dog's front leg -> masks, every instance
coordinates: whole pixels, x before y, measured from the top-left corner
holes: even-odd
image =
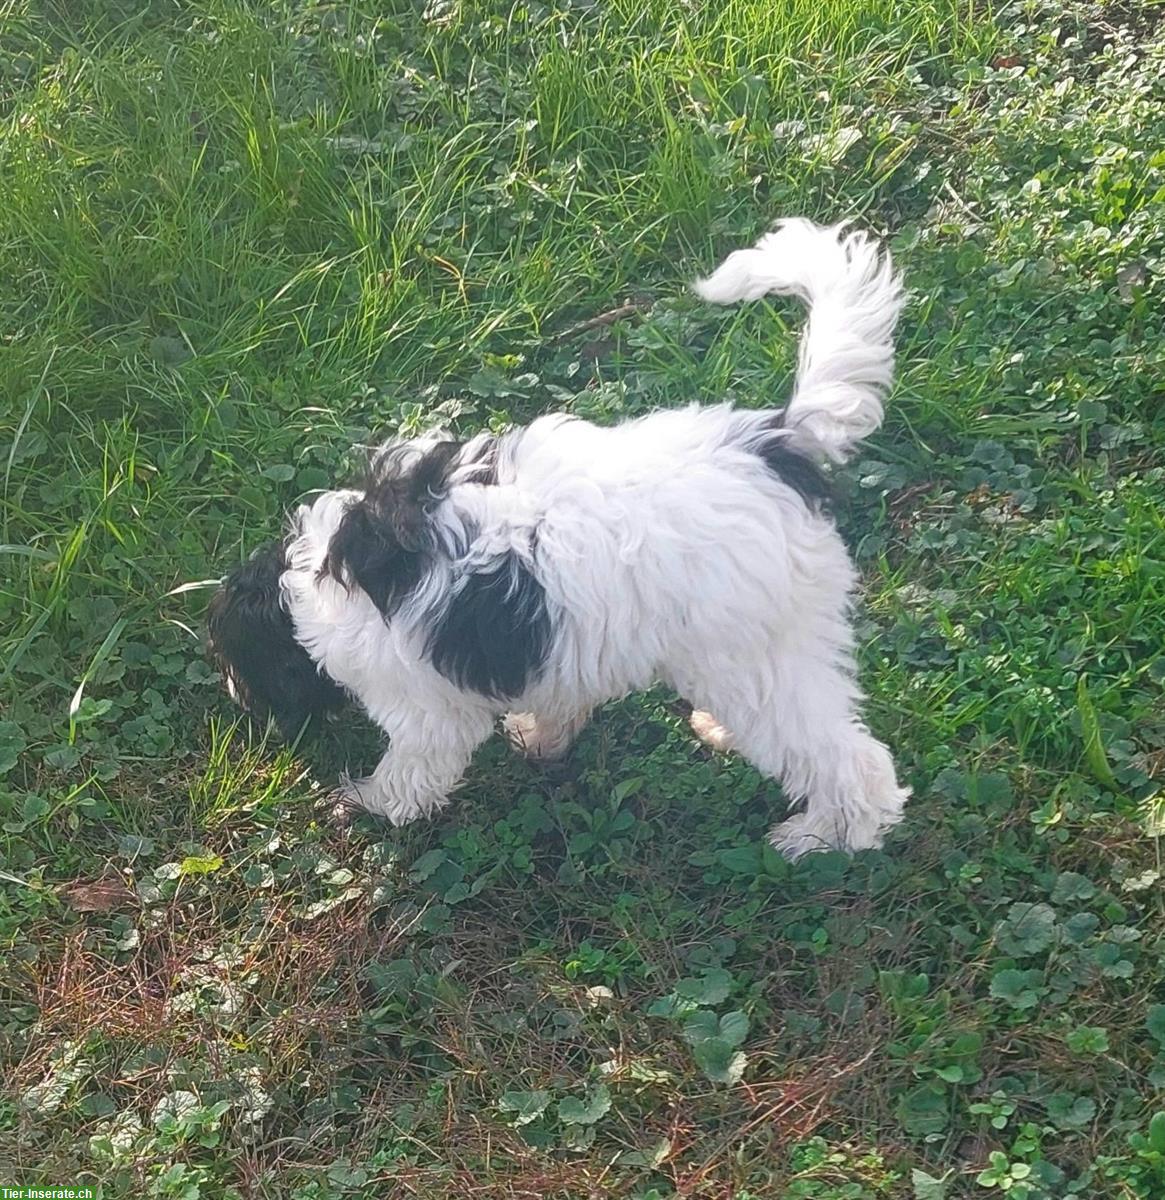
[[[493,716],[489,713],[440,713],[416,712],[407,719],[394,720],[390,729],[390,746],[370,776],[358,780],[344,779],[333,794],[332,800],[356,806],[386,818],[394,825],[402,825],[419,817],[430,815],[442,807],[461,780],[475,750],[493,731]]]

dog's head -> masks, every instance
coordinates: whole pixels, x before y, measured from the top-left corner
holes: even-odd
[[[249,561],[232,572],[217,591],[208,608],[209,644],[210,655],[222,673],[232,699],[259,719],[273,718],[285,738],[294,738],[304,726],[343,703],[344,693],[319,667],[295,638],[293,624],[281,601],[280,578],[288,563],[281,543],[271,543],[257,550]]]

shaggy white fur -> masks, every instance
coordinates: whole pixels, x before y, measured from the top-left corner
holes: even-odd
[[[608,429],[557,414],[495,440],[477,439],[458,450],[440,490],[424,498],[426,552],[418,580],[391,612],[328,563],[331,544],[360,490],[329,491],[297,513],[279,587],[298,642],[324,673],[358,699],[391,740],[372,775],[343,785],[344,797],[399,824],[441,807],[502,714],[512,743],[536,758],[563,754],[596,706],[662,680],[697,707],[693,724],[712,743],[741,753],[804,809],[772,830],[772,844],[791,857],[826,846],[854,850],[879,845],[884,831],[899,820],[908,792],[898,785],[890,753],[861,722],[849,614],[855,571],[833,523],[781,466],[841,459],[882,421],[882,397],[893,376],[892,336],[903,293],[889,260],[864,234],[794,218],[725,262],[695,290],[717,304],[757,298],[771,292],[796,294],[810,306],[795,390],[785,413],[743,411],[726,405],[664,411]],[[549,637],[517,694],[483,694],[434,665],[433,638],[473,579],[493,572],[518,625],[535,620],[519,594],[525,581],[540,590]],[[401,478],[441,442],[428,438],[385,448]]]

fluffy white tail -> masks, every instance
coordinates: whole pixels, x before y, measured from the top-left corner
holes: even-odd
[[[842,462],[858,442],[878,428],[883,418],[883,398],[893,379],[893,332],[903,301],[901,278],[894,272],[890,258],[863,231],[847,231],[845,223],[825,228],[801,217],[783,220],[753,248],[735,251],[708,277],[693,286],[703,299],[720,304],[757,299],[769,293],[794,294],[809,304],[808,324],[801,343],[796,386],[783,421],[791,440],[802,452]]]

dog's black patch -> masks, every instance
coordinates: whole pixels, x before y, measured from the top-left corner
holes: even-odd
[[[444,496],[450,471],[454,467],[462,444],[451,440],[438,442],[418,457],[409,455],[407,446],[384,451],[374,459],[362,489],[363,495],[349,506],[332,537],[319,575],[332,577],[348,588],[353,582],[366,592],[383,615],[390,616],[422,579],[431,545],[428,533],[429,509]]]
[[[492,698],[510,698],[520,695],[545,664],[551,644],[551,621],[542,584],[512,555],[502,565],[490,571],[469,576],[430,636],[427,651],[436,669],[455,684]]]
[[[831,506],[833,492],[829,478],[819,464],[790,446],[786,438],[771,436],[754,449],[770,472],[799,495],[809,508],[827,512]],[[782,411],[764,422],[764,427],[774,430],[784,428],[786,414]]]
[[[279,580],[287,565],[283,544],[273,543],[258,549],[248,562],[230,574],[208,607],[209,651],[214,662],[231,683],[242,706],[261,719],[273,717],[285,738],[294,738],[308,722],[314,722],[327,711],[341,706],[345,698],[343,691],[317,667],[305,649],[295,640],[291,618],[280,603]]]
[[[346,512],[331,540],[319,575],[329,575],[348,588],[354,583],[364,590],[383,614],[388,617],[419,583],[424,571],[424,556],[420,549],[411,549],[402,544],[395,534],[392,526],[379,518],[375,508],[359,500]]]
[[[496,486],[498,482],[499,439],[494,436],[482,436],[466,444],[458,456],[455,466],[459,471],[463,468],[472,467],[472,472],[468,473],[468,481],[486,486]]]

